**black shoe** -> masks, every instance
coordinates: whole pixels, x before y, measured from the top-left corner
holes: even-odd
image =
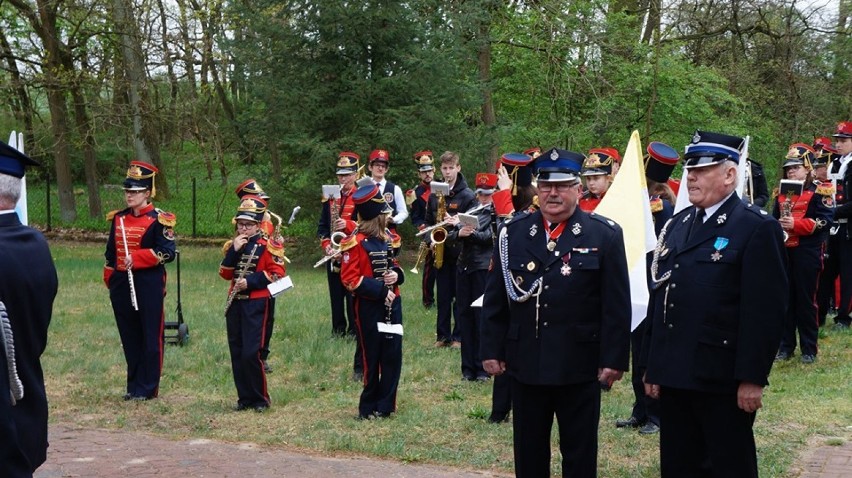
[[[265,373],[270,373],[273,371],[266,360],[263,360],[263,369]]]
[[[803,354],[801,357],[801,363],[806,364],[813,364],[816,360],[816,355],[810,354]]]
[[[488,419],[487,418],[488,423],[497,424],[501,423],[508,422],[508,418],[509,412],[504,413],[500,413],[492,412]]]
[[[252,407],[253,410],[257,413],[263,413],[269,410],[270,406],[267,404],[257,404]]]
[[[775,361],[783,361],[790,360],[792,357],[792,353],[784,351],[779,351],[775,357]]]
[[[252,408],[248,405],[239,402],[233,407],[232,411],[244,411],[249,409]]]
[[[389,418],[394,413],[392,412],[385,412],[377,411],[372,415],[376,418]]]
[[[478,382],[484,383],[489,381],[490,380],[490,376],[486,375],[479,375],[474,379]]]
[[[150,397],[134,395],[128,393],[123,396],[124,401],[146,401],[151,399],[155,397]]]
[[[648,422],[639,429],[639,433],[645,435],[655,434],[659,432],[660,429],[658,425],[652,422]]]
[[[129,393],[126,393],[123,397],[123,399],[124,401],[128,401],[132,400],[133,397],[134,396]]]
[[[423,302],[423,307],[427,309],[431,309],[433,306],[433,302]]]
[[[643,424],[636,417],[632,416],[625,420],[616,420],[616,428],[626,428],[624,427],[637,428]]]
[[[354,371],[352,375],[352,380],[358,382],[363,382],[363,372],[361,371]]]
[[[850,327],[850,323],[844,322],[836,322],[834,326],[835,329],[844,330],[849,329]]]

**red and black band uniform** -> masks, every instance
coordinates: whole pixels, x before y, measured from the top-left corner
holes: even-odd
[[[110,292],[110,297],[127,365],[127,398],[153,398],[158,396],[163,355],[164,312],[163,308],[166,289],[166,272],[164,264],[174,260],[176,247],[174,229],[176,219],[173,214],[156,209],[152,204],[147,204],[137,216],[128,208],[108,215],[111,225],[105,253],[104,280]],[[132,270],[138,311],[133,308],[127,270],[125,266],[125,255],[131,255],[133,263]],[[121,217],[124,222],[124,235],[121,229]]]
[[[401,372],[402,356],[402,335],[379,332],[377,323],[402,324],[401,298],[399,294],[399,287],[404,281],[404,274],[392,254],[393,244],[378,237],[368,236],[360,232],[347,239],[343,247],[341,278],[345,287],[354,295],[356,330],[360,347],[364,386],[359,403],[359,417],[367,419],[376,416],[387,416],[396,411],[396,396]],[[399,276],[393,287],[395,297],[389,311],[385,303],[388,289],[384,282],[383,277],[389,266]]]
[[[483,368],[480,355],[481,307],[474,307],[470,305],[484,293],[485,283],[494,243],[494,213],[493,204],[473,213],[478,219],[477,231],[466,237],[459,237],[459,228],[454,228],[449,232],[447,241],[460,242],[461,248],[457,263],[456,296],[458,307],[457,321],[459,326],[461,339],[461,369],[463,378],[467,380],[487,379],[488,375]]]
[[[852,217],[852,202],[848,196],[848,192],[852,190],[852,165],[847,164],[843,174],[836,184],[836,202],[834,218],[838,228],[837,234],[831,237],[835,238],[837,262],[841,288],[840,297],[840,302],[837,306],[837,314],[835,321],[839,324],[848,326],[852,324],[852,229],[849,222]],[[839,175],[843,169],[842,165],[844,157],[836,162]]]
[[[232,241],[226,243],[224,249],[225,254],[219,268],[219,276],[231,282],[229,294],[234,286],[235,279],[242,278],[246,279],[246,289],[237,293],[225,313],[228,342],[234,381],[237,391],[239,408],[261,408],[268,407],[270,402],[261,351],[265,346],[267,328],[272,306],[270,293],[266,287],[286,274],[283,256],[283,248],[258,233],[249,238],[240,251],[235,250]]]
[[[431,194],[431,189],[430,184],[421,183],[410,193],[414,196],[410,205],[411,209],[410,215],[412,223],[419,231],[427,227],[426,216],[427,205]],[[431,248],[428,248],[422,266],[421,295],[423,305],[428,308],[434,304],[435,298],[434,294],[436,278],[436,270],[434,267],[434,256]]]
[[[351,336],[355,336],[354,314],[352,296],[341,284],[339,258],[327,262],[326,268],[327,272],[327,280],[331,305],[332,330],[334,334],[342,336],[347,334]],[[338,208],[340,218],[347,221],[347,226],[343,232],[349,235],[356,226],[354,218],[354,204],[351,197],[356,188],[352,187],[348,190],[342,191],[340,199],[324,198],[317,230],[317,234],[320,240],[323,253],[330,244],[331,235],[335,232],[331,219],[331,206],[333,205]]]
[[[792,230],[788,231],[788,238],[785,242],[785,248],[790,291],[790,296],[779,352],[790,356],[796,348],[796,331],[798,331],[801,354],[816,356],[818,351],[817,343],[818,327],[818,310],[816,294],[819,278],[823,268],[823,254],[834,210],[832,195],[833,189],[830,184],[822,185],[814,181],[805,185],[801,195],[786,196],[782,190],[774,200],[772,215],[776,218],[780,218],[782,205],[790,207],[794,225]]]
[[[456,267],[461,248],[460,244],[449,241],[444,243],[443,266],[436,270],[437,296],[437,310],[436,333],[437,341],[448,343],[453,341],[460,342],[461,338],[458,321],[458,306],[456,302]],[[446,214],[452,215],[469,210],[477,204],[474,193],[468,186],[462,173],[458,173],[457,179],[445,200]],[[437,222],[438,201],[436,194],[430,194],[426,215],[426,223],[431,226]]]
[[[845,237],[846,228],[842,227],[844,233],[840,233],[841,225],[837,222],[836,211],[829,226],[829,233],[826,240],[826,246],[823,258],[823,270],[820,276],[817,294],[817,300],[820,326],[825,324],[829,309],[839,307],[838,289],[837,284],[840,271],[841,244]],[[833,195],[835,207],[845,204],[846,200],[843,190],[843,181],[833,181]],[[827,166],[829,178],[837,177],[841,166],[839,156],[834,157]]]
[[[589,191],[585,191],[579,200],[578,205],[583,211],[588,212],[593,212],[599,204],[603,198],[605,194],[597,195],[594,194]]]

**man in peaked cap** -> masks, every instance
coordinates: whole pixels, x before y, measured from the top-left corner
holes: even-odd
[[[674,216],[661,232],[651,268],[652,287],[648,313],[648,333],[643,344],[642,363],[647,369],[645,376],[646,394],[661,401],[660,457],[662,478],[693,476],[757,477],[757,459],[752,427],[781,337],[788,295],[781,226],[759,207],[745,204],[735,193],[742,138],[697,130],[686,150],[684,166],[688,171],[686,185],[692,205]]]
[[[331,236],[337,232],[348,236],[355,229],[357,217],[352,196],[356,189],[355,184],[359,168],[360,156],[354,152],[344,151],[339,153],[336,165],[336,174],[340,189],[340,198],[322,197],[323,203],[317,231],[323,253],[327,256],[333,254]],[[345,335],[355,337],[355,315],[353,297],[342,285],[340,277],[340,261],[336,258],[327,262],[326,268],[331,310],[332,334],[341,336]],[[353,358],[353,378],[360,381],[362,377],[360,354],[360,346],[357,342]]]
[[[23,397],[17,396],[13,407],[10,395],[10,380],[4,358],[0,371],[0,431],[0,476],[29,476],[45,461],[48,444],[48,409],[40,358],[47,344],[47,332],[58,287],[57,274],[47,242],[40,232],[22,224],[14,210],[20,196],[25,168],[39,163],[0,141],[0,270],[13,272],[0,274],[0,300],[6,308],[3,314],[8,318],[14,340],[17,374],[23,387]]]
[[[124,198],[127,208],[106,214],[110,225],[110,232],[106,247],[103,280],[107,286],[127,366],[125,400],[148,400],[158,397],[163,354],[164,300],[166,286],[165,264],[174,260],[176,247],[174,230],[176,215],[155,208],[151,200],[155,195],[155,177],[158,171],[153,165],[140,161],[131,161],[124,183]]]
[[[840,328],[849,328],[852,323],[852,283],[852,229],[849,225],[849,220],[852,215],[852,203],[848,196],[852,190],[852,169],[849,164],[852,159],[852,121],[843,121],[838,124],[833,135],[835,148],[841,157],[837,162],[840,166],[838,172],[830,177],[835,181],[836,191],[836,200],[835,219],[839,226],[840,244],[838,251],[840,266],[841,297],[838,306],[838,314],[835,318],[836,326]]]
[[[482,315],[482,356],[484,369],[493,376],[507,373],[510,377],[515,418],[513,422],[515,471],[518,476],[550,476],[550,438],[554,413],[559,425],[559,444],[563,459],[563,476],[588,478],[597,476],[597,434],[600,412],[601,383],[610,386],[628,367],[630,323],[629,285],[622,230],[617,224],[599,215],[586,213],[577,207],[580,194],[580,169],[584,157],[580,154],[555,148],[543,153],[535,162],[540,211],[518,213],[501,228],[487,279]]]
[[[414,159],[420,182],[415,188],[406,192],[406,202],[411,208],[411,216],[412,224],[420,231],[427,227],[426,218],[426,211],[431,191],[431,183],[434,178],[433,153],[427,149],[414,154]],[[433,265],[434,258],[431,247],[430,249],[424,239],[419,246],[423,251],[418,251],[418,258],[423,253],[422,263],[421,300],[424,307],[431,308],[435,300],[434,293],[436,277],[436,271]]]

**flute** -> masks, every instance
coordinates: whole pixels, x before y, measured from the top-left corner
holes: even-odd
[[[258,246],[256,241],[249,255],[245,260],[241,267],[237,277],[234,281],[234,285],[232,287],[226,302],[225,307],[225,312],[226,314],[238,292],[236,288],[236,281],[244,278],[252,262],[255,257],[255,253]]]
[[[128,279],[130,290],[131,302],[134,310],[137,311],[139,310],[138,305],[134,282],[133,274],[131,268],[127,268]],[[129,254],[128,245],[126,235],[124,220],[124,216],[119,216],[119,218],[124,246],[125,259]]]

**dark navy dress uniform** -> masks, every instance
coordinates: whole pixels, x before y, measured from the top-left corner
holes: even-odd
[[[520,477],[550,477],[550,436],[554,412],[559,424],[559,442],[563,460],[563,476],[594,477],[597,472],[597,434],[600,411],[600,386],[597,380],[599,368],[627,370],[629,361],[630,309],[629,286],[622,231],[615,223],[599,215],[586,213],[577,206],[552,252],[548,250],[543,216],[540,211],[519,213],[502,227],[497,240],[505,233],[508,244],[507,264],[502,264],[499,243],[492,258],[493,270],[488,274],[482,316],[481,358],[505,361],[512,383],[515,462],[516,475]],[[521,302],[510,299],[504,279],[504,272],[522,289],[529,291],[537,279],[541,279],[540,293]]]
[[[428,201],[431,194],[431,189],[429,185],[420,183],[410,193],[413,198],[411,204],[411,220],[413,225],[420,231],[429,225],[426,222],[426,210]],[[428,247],[422,265],[421,296],[422,304],[428,308],[434,304],[435,299],[434,294],[436,278],[436,270],[433,263],[434,259],[431,248]]]
[[[331,304],[332,326],[333,333],[337,335],[354,334],[354,312],[351,294],[341,285],[340,274],[340,260],[329,260],[326,265],[327,279]],[[341,191],[341,199],[324,198],[317,230],[317,235],[320,239],[323,252],[328,244],[329,245],[334,226],[331,222],[331,206],[337,207],[341,218],[352,222],[354,229],[354,205],[351,199],[351,194],[355,191],[354,187],[347,191]]]
[[[13,212],[0,215],[0,267],[5,273],[0,276],[0,300],[4,303],[14,336],[17,371],[24,388],[24,396],[12,407],[5,409],[9,397],[6,367],[1,367],[0,380],[6,383],[5,393],[0,389],[4,402],[0,407],[0,431],[4,435],[0,440],[1,455],[7,452],[10,461],[0,460],[0,470],[9,471],[5,476],[22,476],[13,470],[25,470],[29,474],[45,461],[48,444],[48,409],[40,358],[46,347],[48,326],[51,320],[53,304],[58,288],[58,280],[55,267],[46,241],[40,232],[21,224],[17,215]],[[6,173],[0,166],[0,173]],[[20,453],[13,450],[18,447]]]
[[[841,289],[841,299],[838,305],[838,314],[835,320],[838,324],[848,326],[852,325],[852,227],[850,227],[850,218],[852,218],[852,199],[848,196],[852,190],[852,163],[852,157],[842,157],[837,163],[847,162],[844,174],[837,184],[837,197],[835,215],[835,220],[839,226],[837,234],[837,245],[836,249],[838,258]],[[839,169],[843,170],[842,165]]]
[[[796,347],[796,331],[799,333],[800,350],[803,357],[808,356],[815,357],[818,352],[817,340],[819,324],[819,314],[816,298],[819,277],[823,267],[822,258],[833,214],[833,202],[830,189],[812,182],[805,185],[801,195],[788,196],[782,190],[775,199],[772,214],[776,219],[780,217],[781,204],[788,202],[794,219],[793,231],[788,231],[788,238],[785,242],[788,276],[790,283],[790,298],[779,353],[780,358],[786,358],[792,355]]]
[[[447,343],[454,341],[461,341],[458,319],[458,306],[456,302],[456,268],[459,255],[461,251],[461,245],[447,240],[444,244],[443,263],[441,268],[436,270],[437,296],[437,307],[436,336],[437,340]],[[474,193],[468,186],[463,175],[460,171],[456,181],[445,200],[447,214],[452,215],[469,210],[477,204]],[[438,208],[438,202],[436,194],[430,194],[426,217],[426,224],[433,225],[437,222],[436,215]]]
[[[644,342],[643,359],[647,364],[646,383],[661,385],[661,468],[663,477],[705,476],[724,477],[757,476],[752,424],[756,415],[737,408],[737,390],[741,381],[765,386],[779,344],[788,295],[781,228],[777,221],[756,206],[748,206],[735,194],[731,194],[705,222],[696,221],[696,207],[690,207],[675,215],[667,225],[655,254],[657,259],[652,269],[654,282],[649,305],[649,332]]]
[[[110,291],[110,297],[127,365],[127,383],[125,399],[150,399],[158,396],[163,355],[164,311],[163,307],[166,287],[166,275],[165,264],[174,260],[176,247],[174,231],[175,219],[173,214],[158,210],[152,204],[148,204],[137,217],[130,208],[119,211],[110,218],[111,224],[105,255],[104,280]],[[131,300],[130,284],[124,262],[126,252],[133,256],[133,278],[139,311],[134,310]],[[123,218],[127,241],[125,245],[120,222]]]

